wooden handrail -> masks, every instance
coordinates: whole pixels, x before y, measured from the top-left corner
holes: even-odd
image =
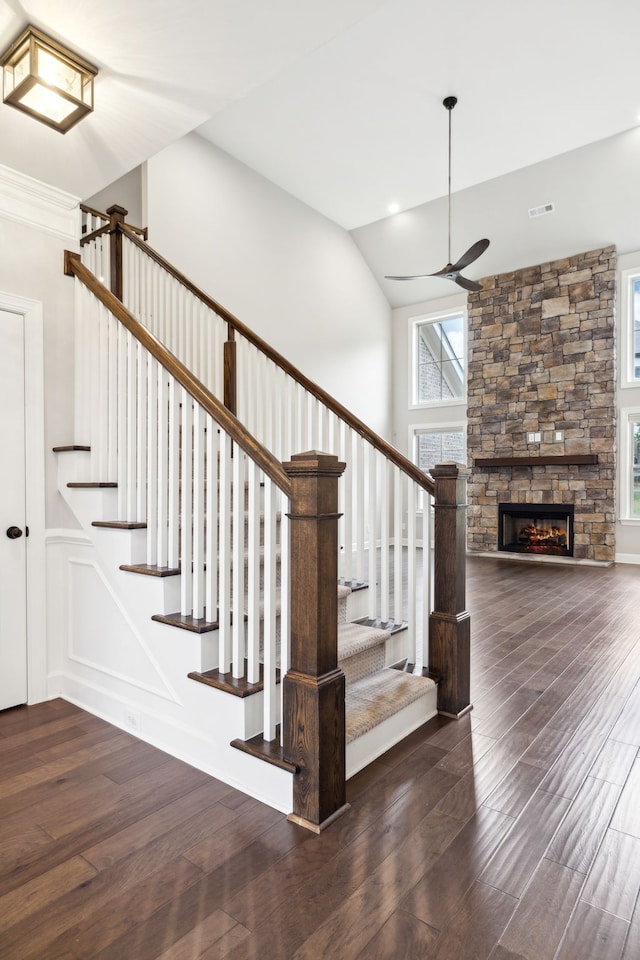
[[[139,237],[128,224],[122,223],[117,226],[130,240],[197,298],[225,321],[231,329],[237,331],[305,389],[319,400],[331,411],[416,483],[430,494],[434,495],[435,487],[433,480],[422,472],[419,467],[380,437],[350,411],[321,387],[308,378],[260,337],[228,311],[194,284],[169,262]]]
[[[110,223],[106,223],[106,224],[99,228],[89,234],[84,235],[80,240],[80,246],[84,246],[104,234],[108,234],[111,229]]]
[[[81,211],[89,214],[93,216],[98,217],[107,221],[106,228],[110,227],[110,218],[109,214],[98,210],[84,203],[80,203],[79,206]],[[148,235],[148,227],[138,227],[128,224],[131,230],[138,234],[146,240]],[[94,234],[90,234],[84,239],[90,239]]]
[[[84,203],[80,203],[79,206],[81,211],[85,213],[91,214],[93,216],[103,219],[108,222],[110,218],[105,212],[96,209]]]
[[[280,463],[267,448],[261,445],[206,387],[172,354],[164,348],[148,330],[142,326],[124,306],[95,276],[81,261],[79,254],[65,250],[64,267],[65,275],[77,277],[190,395],[220,426],[229,436],[290,499],[292,490],[291,481]]]

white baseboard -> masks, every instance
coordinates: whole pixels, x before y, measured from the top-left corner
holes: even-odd
[[[640,555],[630,554],[618,554],[618,552],[615,556],[615,563],[628,564],[640,564]]]

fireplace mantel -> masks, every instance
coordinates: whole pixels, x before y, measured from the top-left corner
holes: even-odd
[[[532,466],[563,465],[593,465],[598,464],[598,454],[589,454],[579,455],[568,455],[546,456],[542,455],[509,457],[475,458],[474,463],[475,467]]]

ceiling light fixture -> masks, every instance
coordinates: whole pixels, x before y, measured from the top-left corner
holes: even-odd
[[[93,110],[93,83],[98,71],[95,67],[34,27],[29,26],[0,57],[3,75],[3,102],[25,112],[56,130],[65,133],[81,119]]]

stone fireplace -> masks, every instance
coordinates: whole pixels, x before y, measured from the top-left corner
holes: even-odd
[[[500,506],[548,505],[571,508],[572,555],[578,560],[613,561],[615,549],[615,359],[614,343],[615,247],[605,248],[483,280],[483,290],[469,295],[468,434],[468,462],[472,469],[468,487],[468,549],[472,552],[497,552],[504,537]],[[555,511],[547,509],[549,522]]]

